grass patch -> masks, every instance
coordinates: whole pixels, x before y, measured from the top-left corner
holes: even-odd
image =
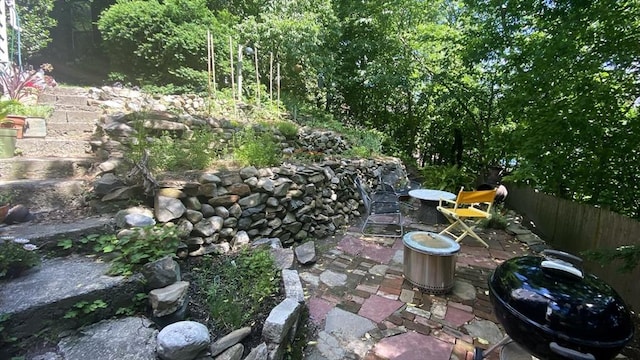
[[[249,126],[234,136],[234,143],[233,156],[235,160],[243,166],[252,165],[258,167],[276,166],[281,164],[282,160],[282,156],[281,151],[273,133],[269,131],[258,132]]]
[[[280,276],[268,249],[257,249],[255,250],[244,250],[238,253],[222,257],[204,257],[198,267],[191,270],[193,278],[205,300],[210,315],[218,328],[223,328],[228,332],[242,327],[255,325],[256,319],[264,318],[275,304],[275,299],[280,293]]]

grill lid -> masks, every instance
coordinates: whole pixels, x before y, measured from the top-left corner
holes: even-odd
[[[629,312],[621,298],[612,287],[593,275],[584,273],[575,266],[564,261],[535,256],[525,256],[507,260],[496,268],[489,281],[490,290],[498,301],[493,306],[505,306],[505,310],[523,319],[527,319],[540,327],[550,330],[557,335],[585,341],[620,341],[631,338],[633,334],[633,327]]]

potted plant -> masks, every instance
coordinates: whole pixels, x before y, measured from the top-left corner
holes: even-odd
[[[0,85],[4,91],[4,95],[10,99],[9,107],[9,111],[6,115],[2,127],[9,127],[8,123],[11,121],[13,125],[18,131],[17,138],[22,138],[23,133],[26,121],[26,117],[19,112],[24,110],[24,104],[32,99],[34,104],[37,100],[37,95],[48,86],[56,86],[55,80],[50,76],[44,74],[53,70],[51,64],[42,64],[39,71],[32,70],[24,70],[15,64],[13,64],[5,70],[0,72]]]
[[[7,118],[8,113],[9,113],[12,101],[0,101],[0,158],[8,158],[14,156],[15,150],[16,141],[18,134],[18,129],[14,128],[13,120]]]

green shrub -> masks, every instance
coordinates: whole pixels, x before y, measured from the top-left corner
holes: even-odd
[[[142,120],[139,120],[136,125],[137,131],[137,135],[135,140],[132,144],[127,157],[135,162],[140,161],[145,151],[149,152],[149,167],[153,172],[165,171],[188,170],[200,170],[205,169],[213,163],[214,159],[220,155],[220,149],[215,147],[216,142],[219,141],[216,134],[205,129],[197,129],[189,139],[178,138],[174,134],[167,132],[162,133],[160,136],[154,137],[150,135],[148,130],[142,127]]]
[[[260,311],[266,300],[278,294],[280,282],[277,269],[268,249],[245,250],[240,253],[222,258],[204,258],[212,262],[199,267],[200,271],[195,273],[196,281],[199,287],[206,292],[208,306],[212,317],[220,327],[230,330],[249,325]]]
[[[287,121],[278,121],[275,125],[279,132],[288,140],[292,140],[297,138],[298,134],[298,126],[295,124],[291,122]]]
[[[459,168],[456,166],[425,166],[420,171],[423,181],[423,186],[426,188],[442,190],[448,191],[457,194],[463,185],[468,191],[474,188],[473,183],[474,185],[475,176],[467,171],[465,168]]]
[[[508,224],[508,220],[503,214],[496,210],[492,210],[492,217],[489,219],[485,219],[480,222],[480,226],[484,228],[498,229],[503,230],[507,228]]]
[[[273,133],[266,131],[258,134],[253,128],[248,128],[235,135],[233,153],[234,157],[241,165],[245,166],[252,165],[258,167],[278,166],[282,161],[282,155]]]
[[[25,247],[25,245],[17,243],[11,240],[6,240],[0,239],[0,278],[8,277],[9,278],[18,276],[24,271],[40,264],[40,257],[36,252]]]
[[[115,234],[99,235],[93,235],[87,236],[87,240],[94,243],[94,251],[103,256],[110,257],[111,261],[110,275],[123,275],[128,276],[132,274],[145,264],[175,253],[180,242],[177,227],[156,225],[148,227],[130,229],[129,233],[119,238]]]
[[[137,85],[154,84],[160,86],[173,84],[176,91],[203,91],[207,83],[207,48],[205,40],[208,28],[212,34],[216,56],[216,65],[221,69],[228,69],[228,55],[229,37],[232,33],[231,25],[237,21],[225,9],[214,14],[205,0],[193,0],[187,1],[175,0],[159,1],[134,0],[116,2],[100,15],[97,25],[102,37],[105,53],[109,55],[111,68],[114,72],[111,78]]]

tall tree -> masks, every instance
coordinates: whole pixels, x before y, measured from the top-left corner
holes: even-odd
[[[624,0],[605,0],[585,1],[581,0],[532,2],[520,0],[500,1],[472,1],[467,1],[478,25],[475,45],[480,63],[503,70],[500,89],[502,107],[518,123],[512,135],[516,142],[521,164],[519,176],[554,194],[614,208],[638,217],[638,185],[640,164],[628,157],[639,153],[637,103],[640,92],[638,80],[640,45],[640,2]]]

